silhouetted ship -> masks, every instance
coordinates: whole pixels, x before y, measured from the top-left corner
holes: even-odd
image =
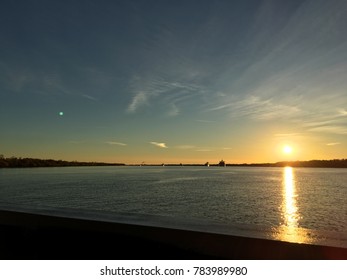
[[[225,167],[226,165],[225,161],[223,160],[221,160],[218,165],[218,166]]]

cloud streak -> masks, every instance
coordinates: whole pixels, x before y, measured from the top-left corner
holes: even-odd
[[[332,142],[334,143],[328,143],[325,145],[329,146],[333,146],[341,144],[342,143],[336,142]]]
[[[309,131],[314,132],[319,132],[328,133],[337,134],[346,135],[347,133],[347,127],[343,126],[322,126],[320,127],[310,128]]]
[[[196,152],[211,152],[215,150],[212,149],[197,149]]]
[[[129,113],[133,113],[137,111],[138,109],[139,108],[147,104],[148,104],[148,100],[150,96],[149,94],[144,92],[140,91],[133,97],[131,102],[128,107],[127,110]]]
[[[202,86],[196,84],[191,81],[185,81],[177,75],[172,75],[172,77],[164,77],[163,75],[154,72],[140,77],[134,77],[130,83],[130,86],[134,94],[127,108],[127,113],[136,113],[142,108],[146,106],[153,110],[155,107],[155,111],[168,116],[174,117],[180,114],[182,106],[186,107],[188,102],[198,96],[203,92]]]
[[[175,148],[183,150],[187,150],[196,148],[196,146],[192,145],[179,145],[175,147]]]
[[[168,148],[165,143],[156,142],[153,141],[149,143],[157,147],[162,148]]]
[[[107,143],[105,144],[114,145],[123,146],[127,146],[127,144],[125,143],[112,141],[108,141],[104,143]]]
[[[90,95],[86,94],[82,94],[82,98],[83,97],[90,100],[94,101],[98,101],[98,99]]]
[[[287,104],[283,104],[278,102],[272,98],[265,99],[255,95],[251,95],[244,98],[239,99],[232,102],[208,109],[208,111],[228,110],[230,117],[234,118],[247,117],[251,119],[258,120],[272,120],[280,118],[286,118],[284,119],[292,118],[299,115],[301,110],[298,106]]]

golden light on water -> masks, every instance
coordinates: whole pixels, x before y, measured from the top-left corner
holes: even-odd
[[[288,227],[293,228],[298,226],[298,219],[299,219],[297,211],[298,210],[296,204],[296,196],[294,176],[292,167],[285,167],[284,170],[283,180],[284,184],[283,189],[283,197],[282,210],[282,214],[284,218],[284,224]]]
[[[294,169],[291,167],[285,167],[283,171],[282,190],[282,200],[281,209],[282,223],[280,227],[274,230],[273,235],[274,238],[286,241],[300,243],[311,243],[314,241],[309,230],[299,227],[300,214],[300,210],[297,205],[298,197],[296,189]]]

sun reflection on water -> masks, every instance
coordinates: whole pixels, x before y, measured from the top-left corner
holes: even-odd
[[[290,228],[294,228],[298,226],[299,215],[298,214],[298,209],[296,203],[296,193],[294,176],[292,167],[285,167],[284,171],[283,180],[284,184],[283,189],[282,215],[284,219],[284,225]]]
[[[298,208],[297,203],[298,196],[296,191],[294,171],[292,167],[285,167],[283,171],[282,198],[281,210],[282,222],[279,228],[274,229],[273,234],[274,238],[286,241],[300,243],[311,243],[314,241],[309,231],[309,230],[299,227],[300,213]]]

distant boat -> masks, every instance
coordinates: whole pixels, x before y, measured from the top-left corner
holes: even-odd
[[[218,165],[218,166],[225,167],[226,165],[225,161],[223,160],[221,160]]]
[[[203,165],[209,167],[210,166],[209,162],[207,162]]]

